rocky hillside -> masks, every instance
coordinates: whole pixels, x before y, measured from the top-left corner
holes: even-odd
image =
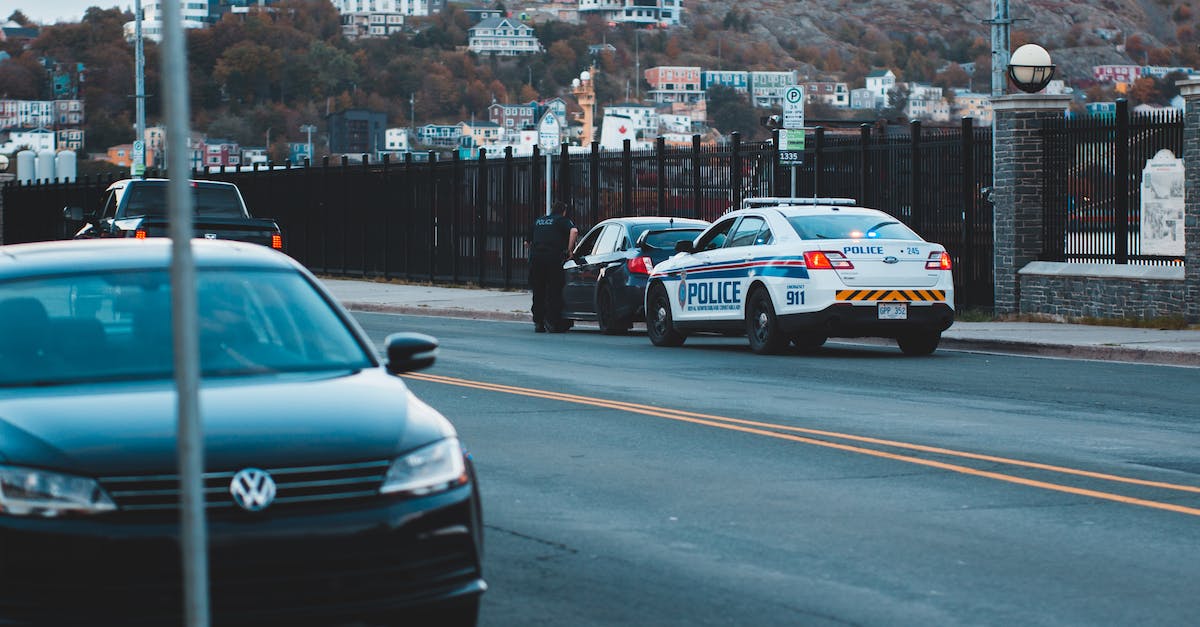
[[[990,17],[992,1],[988,0],[715,0],[688,4],[686,20],[696,34],[687,52],[712,57],[716,36],[719,61],[742,62],[761,67],[790,66],[815,75],[839,73],[851,81],[874,67],[891,67],[908,79],[927,80],[948,62],[977,62],[986,74],[990,48],[990,27],[981,22]],[[1092,65],[1110,63],[1200,66],[1197,30],[1200,3],[1196,0],[1013,0],[1011,4],[1013,48],[1025,42],[1039,43],[1050,51],[1063,77],[1074,82],[1090,78]],[[739,32],[735,38],[727,35],[730,27]]]

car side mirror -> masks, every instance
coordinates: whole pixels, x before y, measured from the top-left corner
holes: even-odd
[[[79,207],[70,206],[68,207],[64,207],[63,212],[63,216],[65,220],[81,222],[91,217],[91,214],[85,213],[83,209]]]
[[[675,243],[674,249],[676,253],[683,252],[690,253],[694,252],[693,243],[689,240],[680,240]]]
[[[435,362],[439,345],[437,339],[428,335],[410,332],[390,334],[385,341],[387,359],[386,368],[389,373],[398,374],[419,370],[429,367]]]

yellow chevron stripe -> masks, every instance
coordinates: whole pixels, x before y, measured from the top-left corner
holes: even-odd
[[[945,300],[945,290],[837,290],[836,295],[836,300],[846,302],[941,302]]]

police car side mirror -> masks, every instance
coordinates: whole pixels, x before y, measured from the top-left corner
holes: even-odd
[[[676,242],[674,248],[676,253],[683,252],[690,253],[694,252],[693,243],[689,240],[681,240]]]

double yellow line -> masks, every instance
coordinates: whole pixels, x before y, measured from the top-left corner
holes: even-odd
[[[1200,508],[1190,507],[1032,479],[876,449],[816,438],[826,438],[1025,468],[1106,481],[1200,495],[1200,487],[1139,479],[1028,461],[870,437],[779,424],[747,420],[605,399],[420,373],[412,373],[404,376],[417,380],[611,409],[835,449],[1042,489],[1196,516],[1200,516]]]

